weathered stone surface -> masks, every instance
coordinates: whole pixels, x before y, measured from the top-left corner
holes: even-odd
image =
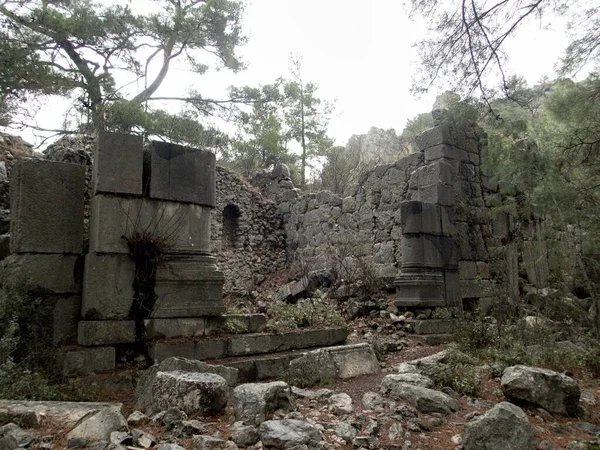
[[[234,442],[223,440],[215,437],[204,435],[198,436],[193,436],[191,450],[236,450],[238,448]]]
[[[135,325],[134,321],[80,321],[78,328],[78,344],[85,346],[95,346],[111,344],[115,344],[132,343],[136,341]]]
[[[172,319],[149,319],[145,321],[146,330],[150,339],[168,339],[176,337],[192,337],[203,336],[205,333],[206,318],[174,318]]]
[[[125,417],[122,415],[120,405],[115,407],[102,409],[89,417],[87,417],[75,426],[67,435],[68,440],[69,439],[109,440],[112,432],[126,430],[127,424]]]
[[[524,412],[516,406],[507,402],[502,402],[491,409],[481,416],[471,421],[467,422],[462,433],[462,441],[464,450],[536,450],[536,440],[531,426]]]
[[[550,274],[548,262],[548,249],[546,241],[526,241],[522,243],[523,251],[522,255],[523,259],[523,264],[526,270],[527,276],[531,284],[538,288],[547,287]]]
[[[186,202],[215,207],[215,173],[216,159],[215,154],[211,152],[188,148],[173,144],[154,141],[151,146],[150,151],[151,172],[150,191],[151,198],[174,201]]]
[[[159,363],[167,358],[178,357],[194,360],[200,360],[219,359],[227,356],[227,340],[222,338],[216,338],[214,339],[203,339],[198,341],[172,342],[154,342],[150,344],[149,353],[154,363]]]
[[[443,273],[439,272],[421,273],[405,272],[403,271],[395,282],[397,293],[395,304],[399,307],[421,307],[425,308],[429,307],[446,306],[446,293]]]
[[[267,316],[263,314],[229,314],[221,316],[223,320],[223,325],[226,329],[229,326],[236,328],[239,325],[245,332],[252,333],[259,333],[264,331],[267,323]]]
[[[335,415],[341,416],[350,414],[354,411],[352,398],[348,394],[344,393],[337,393],[330,396],[328,400],[328,410]]]
[[[2,269],[1,274],[3,286],[15,287],[27,291],[40,294],[68,294],[81,292],[81,259],[75,255],[49,254],[28,254],[13,254],[2,261]]]
[[[393,390],[395,384],[400,383],[406,383],[427,388],[431,388],[433,386],[433,382],[430,378],[420,374],[416,373],[403,373],[399,374],[394,374],[386,375],[382,381],[381,388],[386,391],[390,391]]]
[[[250,383],[237,386],[233,391],[233,406],[236,420],[252,425],[259,425],[266,420],[271,419],[275,411],[279,409],[286,411],[291,411],[296,409],[295,402],[290,387],[284,382],[279,381],[268,383]]]
[[[13,423],[9,423],[0,427],[0,449],[5,450],[11,450],[21,448],[28,448],[30,443],[34,440],[34,435],[22,429],[17,425]]]
[[[574,416],[578,414],[578,408],[580,396],[580,390],[575,380],[563,374],[546,369],[518,365],[506,368],[502,375],[501,384],[503,392],[507,399],[517,402],[531,403],[542,407],[548,411],[555,414]]]
[[[458,249],[455,244],[453,238],[444,236],[422,235],[403,235],[401,240],[402,252],[402,269],[409,269],[420,268],[425,269],[458,269]]]
[[[431,203],[426,203],[419,201],[409,201],[401,203],[401,218],[402,232],[405,234],[410,234],[425,233],[435,235],[442,234],[442,224],[440,211],[438,205]]]
[[[152,384],[153,406],[154,410],[159,411],[172,407],[176,407],[189,414],[213,415],[222,412],[227,403],[228,395],[228,388],[225,379],[219,375],[208,373],[200,373],[177,371],[169,371],[167,372],[157,372]]]
[[[231,430],[231,440],[235,443],[239,445],[245,446],[249,446],[254,444],[258,442],[260,438],[258,433],[258,429],[254,426],[250,425],[244,425],[243,422],[235,422]]]
[[[134,298],[134,290],[133,285],[135,274],[135,263],[128,255],[116,254],[106,254],[88,253],[85,258],[82,305],[81,316],[86,320],[121,320],[129,317]]]
[[[234,368],[217,365],[206,364],[204,362],[182,358],[168,358],[158,364],[154,365],[145,371],[139,378],[135,393],[136,399],[136,409],[149,413],[153,413],[153,400],[154,396],[153,385],[155,379],[158,372],[180,371],[191,373],[210,373],[218,375],[225,379],[228,386],[232,387],[237,384],[238,376],[238,370]]]
[[[14,166],[10,174],[11,219],[11,250],[14,254],[27,252],[81,254],[83,242],[83,221],[85,178],[85,168],[78,165],[30,159],[21,161]]]
[[[428,319],[426,320],[417,320],[409,322],[412,326],[415,333],[420,334],[439,334],[448,333],[452,331],[455,327],[460,325],[456,321],[447,319]]]
[[[134,135],[113,133],[101,132],[98,137],[94,154],[93,177],[94,194],[99,193],[111,193],[133,195],[142,195],[143,169],[143,137]]]
[[[96,195],[91,201],[92,216],[90,222],[90,251],[101,253],[117,253],[128,254],[129,251],[125,237],[130,237],[137,232],[146,232],[163,239],[168,252],[189,254],[193,253],[206,254],[210,253],[210,208],[205,206],[147,199],[118,197],[109,195]]]
[[[459,409],[459,405],[457,401],[442,392],[402,382],[394,383],[390,379],[384,385],[383,382],[380,388],[382,395],[390,397],[394,399],[403,400],[407,401],[421,412],[426,413],[432,413],[451,414]]]
[[[307,445],[310,448],[317,445],[322,441],[322,437],[321,433],[317,427],[305,421],[292,419],[284,420],[271,420],[264,422],[260,425],[259,432],[262,443],[266,446],[272,446],[278,449],[285,449],[297,446]]]
[[[112,347],[97,347],[78,350],[69,350],[64,352],[61,356],[62,372],[64,376],[72,376],[90,373],[101,373],[111,371],[115,369],[115,349]]]
[[[311,386],[326,382],[337,378],[338,373],[338,369],[334,362],[331,354],[324,349],[320,349],[306,354],[289,362],[288,372],[288,376],[295,384],[307,386]]]

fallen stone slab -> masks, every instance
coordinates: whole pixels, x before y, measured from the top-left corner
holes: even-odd
[[[86,439],[94,441],[97,440],[109,440],[112,432],[127,430],[127,422],[121,411],[120,405],[109,408],[102,409],[93,414],[83,417],[67,435],[67,439]]]
[[[234,368],[217,365],[208,364],[204,362],[175,357],[169,358],[147,369],[141,376],[138,381],[135,394],[136,398],[136,409],[149,414],[153,412],[153,401],[154,395],[153,384],[158,372],[178,371],[198,373],[211,373],[221,376],[226,381],[228,388],[232,388],[238,383],[238,370]]]
[[[501,387],[506,398],[514,402],[528,403],[540,406],[551,413],[569,416],[577,416],[580,396],[580,390],[575,380],[563,374],[542,368],[517,365],[504,370],[501,380]]]
[[[484,414],[467,423],[461,435],[464,450],[536,450],[536,439],[526,415],[519,407],[507,402],[502,402],[495,406]]]
[[[449,396],[439,391],[402,382],[394,383],[388,381],[386,384],[382,383],[380,391],[383,396],[388,396],[393,399],[398,400],[404,400],[408,402],[422,413],[432,413],[451,414],[459,409],[459,405],[457,401]]]
[[[152,385],[153,401],[153,410],[158,411],[176,407],[189,414],[212,415],[222,413],[227,403],[229,390],[225,379],[219,375],[208,373],[198,373],[178,371],[157,372]]]
[[[0,400],[0,422],[8,423],[12,422],[24,428],[37,428],[48,422],[58,424],[67,429],[75,427],[83,418],[92,416],[100,411],[111,409],[121,411],[122,405],[118,403],[69,402],[35,401],[20,401]]]

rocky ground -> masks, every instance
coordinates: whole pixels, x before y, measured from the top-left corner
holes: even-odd
[[[381,358],[381,373],[345,380],[337,380],[322,386],[305,389],[290,386],[283,381],[237,386],[227,402],[228,385],[224,378],[211,374],[186,375],[183,371],[162,380],[150,379],[151,402],[143,405],[126,383],[117,383],[115,376],[96,377],[95,384],[104,386],[111,385],[113,389],[99,390],[97,401],[123,402],[123,415],[109,408],[95,416],[84,415],[71,426],[55,421],[50,413],[35,415],[19,425],[6,425],[0,429],[0,450],[16,448],[18,444],[31,448],[83,448],[104,449],[153,448],[162,450],[193,449],[278,448],[309,449],[465,449],[546,449],[597,449],[600,436],[600,381],[574,375],[574,379],[558,373],[528,368],[509,368],[498,374],[491,367],[478,397],[461,396],[447,387],[433,386],[428,374],[444,365],[445,346],[427,347],[403,333],[389,330],[384,320],[364,319],[355,322],[351,339],[358,342],[382,340],[391,352]],[[207,393],[200,399],[188,394],[200,388]],[[122,373],[120,379],[128,379],[131,373]],[[169,387],[174,379],[178,388]],[[193,386],[188,393],[184,385]],[[136,411],[137,406],[148,414]]]

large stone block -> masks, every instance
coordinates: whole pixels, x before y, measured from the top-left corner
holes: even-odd
[[[129,316],[134,297],[134,290],[133,285],[135,274],[135,263],[128,255],[88,253],[85,259],[84,283],[81,314],[85,320],[97,320],[124,319]]]
[[[210,253],[210,208],[205,206],[136,198],[121,198],[113,196],[97,195],[91,200],[92,214],[90,225],[90,251],[101,253],[117,253],[128,254],[129,251],[125,237],[130,237],[135,233],[146,233],[152,236],[163,238],[167,252],[172,253]]]
[[[176,318],[174,319],[149,319],[145,321],[146,328],[149,339],[168,339],[178,337],[196,337],[205,335],[206,319],[204,318]]]
[[[462,299],[461,294],[461,283],[459,274],[457,270],[445,270],[444,273],[445,295],[446,299],[446,305],[449,307],[460,307]]]
[[[438,234],[442,234],[442,224],[440,211],[438,205],[416,201],[401,202],[401,221],[403,234],[415,234],[419,233]]]
[[[402,257],[402,268],[453,269],[458,269],[458,250],[452,237],[440,236],[435,236],[426,234],[416,235],[408,235],[404,234],[401,239]]]
[[[77,329],[81,306],[81,297],[77,295],[71,295],[69,296],[52,296],[43,300],[52,302],[53,310],[52,322],[53,324],[53,331],[52,336],[54,345],[65,342],[74,341],[77,335]]]
[[[206,360],[219,359],[224,358],[227,354],[227,340],[221,338],[219,339],[203,339],[199,341],[171,342],[155,342],[150,345],[149,350],[149,354],[152,360],[155,364],[171,357],[182,357],[188,359],[201,361]]]
[[[216,316],[224,313],[224,306],[222,300],[222,287],[224,280],[223,275],[216,266],[216,258],[209,256],[172,256],[157,269],[155,292],[157,299],[153,313],[152,318],[200,317],[205,316]]]
[[[11,215],[10,244],[12,253],[34,252],[39,253],[57,253],[78,254],[82,252],[84,207],[85,167],[78,165],[33,159],[21,161],[14,166],[11,172],[10,191]]]
[[[139,136],[124,134],[101,132],[98,138],[94,155],[93,176],[94,193],[110,193],[134,195],[142,195],[143,189],[143,137]]]
[[[430,203],[446,206],[452,206],[456,204],[454,188],[450,186],[439,183],[426,186],[420,186],[418,190],[418,198],[421,202]]]
[[[81,258],[76,255],[48,254],[26,254],[13,254],[2,261],[1,277],[3,286],[10,287],[38,294],[72,294],[81,292],[81,281],[82,277]]]
[[[445,306],[445,287],[443,273],[401,273],[399,277],[395,282],[397,291],[395,304],[400,308],[409,307],[421,307],[426,308],[440,306]]]
[[[135,325],[134,321],[80,321],[78,329],[78,344],[85,346],[96,346],[110,344],[115,344],[132,343],[136,341]]]
[[[213,153],[163,142],[153,142],[150,151],[151,170],[150,193],[150,198],[173,201],[186,202],[214,207],[216,186],[215,182],[216,158]]]
[[[111,371],[115,369],[116,353],[114,347],[98,347],[75,350],[67,350],[61,356],[62,372],[64,376],[71,376],[92,373],[101,373]]]

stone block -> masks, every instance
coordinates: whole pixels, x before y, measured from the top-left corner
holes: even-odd
[[[268,353],[274,351],[277,349],[284,350],[287,343],[283,335],[263,334],[247,334],[245,335],[233,336],[229,339],[227,352],[228,356],[239,356]],[[279,348],[282,344],[283,348]]]
[[[223,325],[226,330],[240,328],[245,332],[250,333],[259,333],[265,330],[267,319],[265,314],[229,314],[221,317],[224,319]]]
[[[418,198],[421,202],[430,203],[446,206],[452,206],[456,203],[454,190],[452,186],[445,185],[439,183],[426,186],[420,186],[418,190]]]
[[[10,244],[12,253],[23,253],[27,252],[81,254],[83,244],[84,191],[85,187],[85,167],[79,165],[32,159],[19,161],[12,169],[10,185],[11,221],[10,232],[11,237]]]
[[[446,236],[455,236],[457,233],[456,220],[457,222],[456,212],[455,208],[450,206],[439,206],[442,228],[442,234]]]
[[[443,160],[439,160],[427,164],[416,169],[413,175],[417,177],[417,186],[420,187],[440,183],[446,185],[453,185],[456,181],[456,172],[453,165]]]
[[[81,281],[82,277],[81,258],[75,255],[49,254],[36,254],[26,253],[24,254],[12,254],[2,261],[1,277],[3,286],[11,287],[39,294],[73,294],[81,292]]]
[[[420,134],[415,137],[415,141],[419,149],[423,151],[431,147],[444,144],[453,144],[454,142],[449,127],[441,125],[437,126],[429,129]]]
[[[254,362],[256,372],[256,376],[254,380],[259,381],[273,379],[282,379],[282,374],[286,374],[290,361],[298,357],[298,353],[287,354],[289,355],[274,356],[257,359]]]
[[[459,269],[460,279],[465,280],[474,280],[478,276],[477,263],[474,261],[460,261],[459,265]]]
[[[103,373],[115,370],[115,365],[116,353],[114,347],[97,347],[95,348],[90,348],[64,351],[61,356],[61,363],[63,376],[73,376],[91,373]]]
[[[492,223],[493,235],[500,238],[506,239],[509,233],[508,214],[504,213],[500,213],[492,216]]]
[[[157,237],[162,237],[168,253],[210,253],[210,208],[204,206],[135,198],[122,198],[104,195],[97,195],[91,200],[92,216],[90,222],[90,251],[101,253],[115,253],[128,254],[129,250],[126,241],[122,236],[131,236],[135,233],[145,232]]]
[[[171,257],[157,269],[155,292],[157,299],[153,313],[152,318],[200,317],[221,315],[224,311],[224,307],[222,299],[222,287],[224,280],[223,274],[219,271],[215,264],[216,258],[209,256],[186,256],[180,255]]]
[[[134,295],[133,285],[135,274],[135,263],[128,255],[88,253],[85,259],[84,283],[81,315],[86,320],[107,320],[124,319],[128,317],[133,303]]]
[[[94,194],[101,193],[110,193],[142,196],[143,188],[143,137],[134,135],[114,133],[101,132],[98,137],[94,155],[93,174],[93,180]]]
[[[446,305],[449,307],[457,307],[461,306],[461,299],[462,301],[461,292],[461,283],[458,271],[446,270],[444,273],[444,279],[445,291]]]
[[[224,358],[227,354],[227,340],[222,338],[217,339],[204,339],[193,341],[193,340],[181,342],[152,342],[149,349],[149,355],[155,364],[171,357],[181,357],[193,360],[208,360]]]
[[[426,308],[440,306],[445,306],[445,287],[443,273],[401,273],[399,277],[395,282],[397,292],[395,304],[400,308],[409,307],[421,307]]]
[[[455,320],[439,319],[429,319],[427,320],[416,320],[411,322],[414,332],[418,334],[425,335],[450,333],[458,324]]]
[[[493,297],[499,294],[499,286],[488,280],[461,280],[460,282],[461,298],[474,298]]]
[[[80,321],[78,329],[78,344],[85,346],[97,346],[109,344],[120,344],[136,342],[135,324],[134,321]]]
[[[174,319],[149,319],[145,321],[145,324],[149,339],[167,339],[179,337],[196,337],[203,336],[205,333],[206,318],[176,318]]]
[[[216,160],[215,154],[207,151],[198,150],[164,142],[153,142],[150,151],[151,174],[150,185],[150,198],[180,202],[187,202],[211,207],[215,207],[215,198],[216,186],[215,182]]]
[[[470,162],[469,155],[466,151],[458,148],[451,145],[437,145],[432,147],[431,147],[424,150],[425,156],[425,161],[432,161],[442,159],[458,161]]]
[[[454,269],[458,269],[458,250],[452,237],[427,235],[426,233],[421,235],[403,235],[401,242],[402,254],[402,268]]]
[[[426,203],[418,201],[401,202],[401,214],[402,234],[409,234],[425,233],[430,234],[442,234],[442,225],[440,212],[438,204]]]
[[[81,308],[81,297],[77,295],[69,296],[52,296],[52,298],[43,301],[53,301],[53,315],[52,319],[53,325],[53,343],[57,344],[65,342],[74,341],[77,335],[77,329]]]
[[[367,343],[330,347],[325,349],[331,356],[337,370],[336,376],[343,379],[377,373],[380,371],[379,363],[376,356],[372,345]]]

